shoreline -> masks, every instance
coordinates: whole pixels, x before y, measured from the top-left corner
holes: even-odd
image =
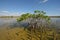
[[[0,16],[0,18],[17,18],[21,16],[19,16]],[[48,16],[51,18],[60,18],[60,16]]]

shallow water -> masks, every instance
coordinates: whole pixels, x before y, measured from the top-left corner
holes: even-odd
[[[10,24],[16,22],[16,18],[0,18],[0,27],[6,24]]]
[[[17,24],[16,18],[0,18],[0,27],[4,27],[7,23],[8,26],[8,23],[11,27],[13,25],[16,26],[21,24]],[[51,18],[51,23],[54,23],[56,27],[59,27],[60,29],[60,18]]]
[[[55,26],[60,28],[60,18],[51,18],[51,23],[55,24]]]

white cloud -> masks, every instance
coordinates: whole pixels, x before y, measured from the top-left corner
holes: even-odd
[[[49,0],[41,0],[40,3],[45,3]]]
[[[25,12],[21,12],[20,15],[25,14]]]
[[[20,15],[19,12],[14,12],[4,11],[0,11],[0,16],[19,16]]]
[[[16,12],[4,11],[0,11],[0,16],[19,16],[26,13],[27,12]]]
[[[48,1],[49,0],[43,0],[42,2],[44,3]]]
[[[2,11],[0,12],[9,13],[9,11],[8,11]]]

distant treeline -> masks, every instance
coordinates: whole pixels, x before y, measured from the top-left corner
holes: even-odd
[[[20,16],[0,16],[0,18],[18,18]]]
[[[0,18],[18,18],[20,16],[0,16]],[[60,16],[48,16],[51,18],[60,18]]]
[[[48,16],[51,18],[60,18],[60,16]]]

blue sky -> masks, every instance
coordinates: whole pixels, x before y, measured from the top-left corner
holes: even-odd
[[[52,16],[60,16],[60,0],[0,0],[0,16],[18,16],[24,13],[28,12],[33,13],[35,9],[36,10],[41,10],[45,11],[47,15]]]

